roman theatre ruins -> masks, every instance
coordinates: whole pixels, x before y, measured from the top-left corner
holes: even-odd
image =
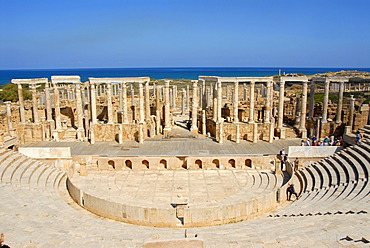
[[[8,201],[21,203],[14,208],[23,219],[25,230],[11,218],[13,210],[0,208],[0,221],[14,226],[3,231],[14,238],[14,245],[25,246],[27,242],[19,238],[27,229],[47,224],[50,229],[39,228],[44,240],[37,236],[33,239],[41,246],[50,242],[60,246],[73,239],[77,246],[89,246],[89,241],[99,242],[96,237],[102,237],[109,246],[140,247],[159,247],[179,242],[187,247],[243,247],[254,244],[292,246],[297,245],[293,239],[288,243],[276,237],[284,235],[284,228],[295,235],[296,241],[329,246],[346,245],[365,245],[369,242],[369,178],[370,144],[369,107],[365,96],[370,90],[370,79],[354,77],[313,77],[293,75],[270,77],[233,77],[201,76],[196,80],[154,80],[147,77],[125,78],[91,78],[82,83],[79,76],[57,76],[35,79],[14,79],[10,82],[18,87],[19,102],[5,102],[1,107],[1,140],[0,159],[1,191]],[[292,182],[300,198],[292,202],[287,200],[286,189]],[[323,140],[327,137],[324,146],[304,146],[313,137]],[[322,223],[327,233],[323,236],[314,236],[320,232],[311,223]],[[356,143],[356,131],[364,137],[361,143]],[[286,163],[279,153],[283,148],[287,154]],[[65,225],[65,229],[53,223],[59,221]],[[56,234],[68,229],[68,236]],[[123,235],[116,239],[113,229]],[[299,161],[298,167],[292,163],[297,157]],[[250,236],[243,238],[248,230]]]

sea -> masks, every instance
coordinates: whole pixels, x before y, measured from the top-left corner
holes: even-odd
[[[333,72],[343,70],[353,70],[370,72],[370,68],[297,68],[283,67],[279,68],[269,67],[176,67],[166,68],[93,68],[71,69],[34,69],[12,70],[0,70],[0,85],[10,83],[12,79],[51,78],[52,75],[77,75],[81,77],[81,81],[83,82],[87,81],[89,77],[149,77],[155,79],[196,79],[200,76],[212,76],[235,77],[257,77],[279,75],[294,73],[302,73],[306,75],[313,75],[318,73]]]

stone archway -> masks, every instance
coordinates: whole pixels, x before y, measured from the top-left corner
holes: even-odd
[[[236,168],[236,163],[234,159],[230,159],[228,162],[229,164],[232,168]]]
[[[126,160],[125,163],[126,167],[130,169],[132,169],[132,161],[130,160]]]
[[[219,169],[220,167],[220,163],[218,159],[213,159],[212,162],[214,166],[214,167]]]
[[[113,160],[109,160],[108,163],[108,165],[114,169],[115,171],[115,162]]]
[[[202,161],[198,159],[198,160],[195,161],[195,164],[197,168],[202,169]]]
[[[147,160],[143,160],[142,162],[142,166],[143,164],[148,170],[149,168],[149,161]]]
[[[167,161],[165,159],[161,159],[163,160],[160,160],[160,165],[165,169],[167,169]]]

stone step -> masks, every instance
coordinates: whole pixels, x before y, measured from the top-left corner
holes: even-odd
[[[1,176],[1,182],[9,184],[11,183],[14,173],[25,163],[29,161],[29,160],[30,159],[25,156],[19,156],[19,158],[12,161],[12,162],[7,168],[3,170],[3,172]]]
[[[18,160],[22,159],[22,157],[21,155],[16,153],[13,153],[11,154],[2,160],[4,161],[1,162],[0,171],[0,182],[4,182],[3,181],[4,176],[10,167],[14,166],[17,161]]]
[[[34,163],[35,163],[35,161],[30,159],[27,159],[24,163],[20,163],[18,167],[14,169],[14,170],[11,176],[11,184],[15,186],[19,186],[22,173],[25,173],[23,172]]]

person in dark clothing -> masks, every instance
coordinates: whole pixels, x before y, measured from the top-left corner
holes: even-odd
[[[291,196],[294,195],[295,195],[296,199],[298,199],[298,195],[295,191],[294,184],[290,184],[287,189],[287,200],[290,201],[291,201]]]

